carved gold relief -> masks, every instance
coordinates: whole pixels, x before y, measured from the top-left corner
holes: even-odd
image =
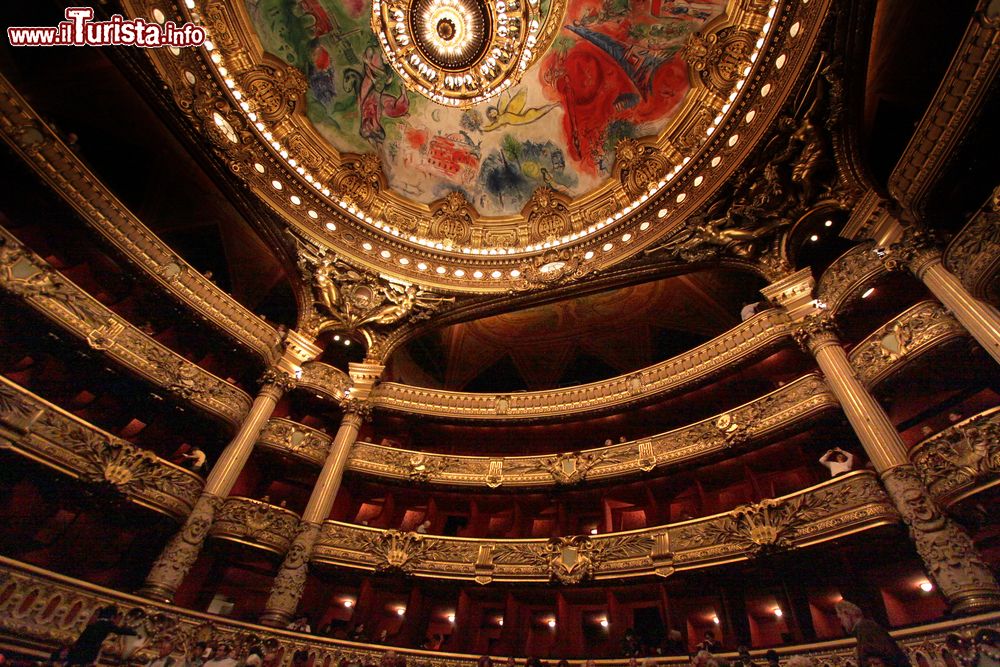
[[[253,499],[229,496],[217,511],[208,535],[213,537],[233,540],[255,546],[283,555],[292,543],[298,527],[299,517],[290,510]]]
[[[990,485],[1000,479],[1000,408],[995,408],[953,425],[923,441],[911,450],[911,458],[933,498],[946,505],[950,504],[979,488]]]

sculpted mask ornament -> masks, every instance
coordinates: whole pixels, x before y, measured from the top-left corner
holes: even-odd
[[[530,231],[529,239],[533,242],[552,241],[570,231],[569,210],[567,199],[549,187],[539,187],[534,192],[525,209]]]
[[[549,560],[549,574],[551,579],[563,584],[576,584],[593,577],[595,565],[593,558],[594,546],[589,537],[583,536],[574,536],[567,538],[552,538],[547,544],[545,550]]]
[[[403,532],[396,530],[389,530],[378,534],[369,540],[366,550],[376,556],[379,560],[376,570],[384,572],[391,571],[410,572],[413,568],[422,558],[428,547],[423,536],[412,532]]]
[[[432,208],[431,232],[443,240],[447,243],[460,244],[469,242],[474,224],[475,212],[472,206],[460,192],[452,191]]]
[[[641,143],[634,139],[626,138],[619,141],[616,146],[615,161],[614,168],[622,185],[629,197],[634,197],[646,192],[660,181],[672,165],[658,148]]]

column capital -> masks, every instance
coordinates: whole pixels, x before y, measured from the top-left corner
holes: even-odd
[[[813,297],[815,282],[810,269],[807,268],[787,275],[780,279],[761,289],[760,293],[771,302],[785,308],[794,320],[815,310],[815,301]]]
[[[836,321],[831,312],[820,312],[808,316],[799,321],[792,333],[794,338],[805,351],[814,354],[819,350],[830,345],[840,345]]]
[[[261,387],[261,394],[266,392],[277,394],[276,398],[288,391],[294,389],[297,384],[297,379],[292,375],[277,366],[265,370],[259,380]]]
[[[372,403],[358,398],[350,397],[339,400],[339,404],[344,414],[344,418],[353,417],[361,421],[371,421],[373,409]]]
[[[918,279],[922,278],[927,269],[934,264],[941,262],[942,254],[938,240],[930,231],[914,227],[907,227],[899,241],[890,245],[889,250],[885,258],[885,267],[890,270],[897,270],[906,266]]]

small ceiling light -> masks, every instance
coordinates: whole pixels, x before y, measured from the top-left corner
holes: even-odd
[[[713,615],[712,619],[713,624],[718,625],[720,624],[720,620],[717,615]]]
[[[339,335],[334,335],[333,340],[335,341],[339,341],[341,340],[341,336]]]
[[[775,607],[773,611],[775,617],[781,618],[783,616],[783,612],[781,608],[779,607]]]
[[[833,224],[833,220],[829,220],[829,219],[824,222],[824,226],[827,227],[832,227],[834,223]]]
[[[546,623],[549,628],[555,628],[556,626],[556,620],[554,619],[549,619]]]
[[[350,599],[345,599],[343,602],[343,606],[347,608],[352,608],[354,605],[354,600]]]
[[[347,346],[348,346],[352,343],[351,342],[349,339],[345,339],[344,341],[344,345]]]
[[[598,534],[598,530],[596,527],[590,529],[590,533],[591,535],[595,535]]]
[[[866,299],[870,297],[875,291],[875,287],[869,287],[862,295],[861,299]]]
[[[401,617],[405,615],[406,609],[405,607],[397,607],[395,611],[397,615]]]
[[[810,241],[815,242],[819,240],[819,236],[815,234],[814,234],[809,237]]]
[[[919,585],[920,590],[926,593],[930,593],[934,589],[934,585],[930,581],[924,580]]]
[[[446,617],[449,623],[454,624],[455,622],[456,617],[454,613],[450,613]]]
[[[601,618],[599,622],[601,626],[605,629],[609,627],[609,622],[607,618]]]
[[[501,627],[504,625],[504,621],[503,617],[499,617],[496,622],[497,622],[497,625]]]

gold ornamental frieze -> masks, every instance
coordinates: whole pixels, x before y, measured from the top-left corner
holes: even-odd
[[[623,477],[683,464],[733,448],[741,447],[783,431],[798,429],[821,413],[837,409],[837,401],[818,375],[811,374],[803,377],[760,398],[723,413],[690,425],[638,440],[580,451],[544,455],[509,457],[487,457],[444,455],[407,450],[359,441],[352,449],[348,465],[350,471],[378,478],[390,478],[448,485],[489,487],[564,486]]]
[[[187,360],[128,323],[57,271],[43,259],[25,247],[7,230],[0,228],[0,289],[20,298],[39,313],[138,375],[186,402],[235,426],[240,424],[250,408],[251,400],[247,393]]]
[[[134,268],[146,275],[161,289],[211,323],[220,331],[246,347],[267,364],[275,363],[279,356],[280,336],[276,330],[243,306],[187,263],[152,232],[104,185],[19,94],[9,81],[0,74],[0,138],[59,196],[76,211],[84,222],[111,243]]]
[[[968,337],[968,331],[937,301],[923,301],[911,307],[854,346],[849,355],[849,359],[863,383],[870,387],[885,379],[889,375],[897,371],[905,364],[911,363],[923,353],[949,340]]]
[[[299,522],[299,516],[290,510],[264,501],[236,496],[226,498],[216,513],[209,532],[210,537],[236,542],[282,555],[286,552],[294,539]]]
[[[656,397],[662,398],[713,378],[738,365],[762,356],[789,341],[793,327],[787,315],[780,310],[769,309],[694,349],[644,369],[602,381],[553,390],[515,393],[507,395],[469,393],[430,389],[390,382],[380,383],[373,393],[372,404],[377,408],[452,419],[470,419],[488,421],[559,418],[569,415],[615,409]]]
[[[668,577],[678,571],[761,557],[778,550],[791,550],[837,538],[842,535],[896,522],[899,516],[872,471],[855,471],[789,495],[738,508],[729,512],[671,525],[597,536],[569,536],[550,539],[481,539],[445,537],[383,530],[335,521],[324,522],[313,556],[313,561],[371,571],[394,569],[416,576],[453,578],[488,583],[550,581],[568,586],[589,580],[655,575]]]
[[[126,594],[0,556],[0,571],[5,593],[0,605],[0,632],[14,639],[14,647],[35,648],[39,645],[71,645],[99,609],[113,604],[126,612],[125,621],[148,639],[130,657],[141,664],[154,660],[162,640],[169,639],[174,648],[173,659],[184,661],[185,649],[200,641],[233,646],[233,656],[241,660],[252,648],[262,646],[285,655],[304,649],[318,664],[333,664],[342,659],[359,664],[380,664],[389,653],[410,663],[434,667],[475,667],[480,656],[365,644],[272,628],[185,609]],[[891,631],[913,664],[976,664],[993,649],[988,630],[1000,633],[1000,613],[995,612]],[[805,656],[819,665],[852,665],[856,652],[853,640],[842,639],[804,646],[788,645],[777,649],[783,660],[789,656]],[[626,657],[602,661],[607,667],[627,667]],[[685,659],[663,657],[657,663],[682,666]],[[751,652],[754,658],[763,661],[763,650]],[[570,660],[572,667],[583,667],[584,660]],[[112,648],[108,657],[119,658]]]
[[[1000,483],[1000,407],[996,407],[958,422],[924,440],[911,449],[910,457],[932,497],[945,508]]]
[[[818,40],[830,2],[789,3],[778,0],[731,0],[719,4],[721,13],[687,37],[691,47],[683,52],[689,85],[663,129],[639,142],[643,149],[626,153],[625,167],[600,167],[609,173],[583,192],[569,192],[565,209],[558,201],[560,186],[546,171],[533,191],[551,189],[557,195],[527,204],[517,213],[494,211],[472,196],[469,218],[434,215],[455,187],[433,190],[445,200],[426,201],[394,180],[402,169],[378,164],[386,129],[368,117],[361,137],[369,137],[375,156],[361,159],[358,146],[341,152],[325,126],[310,123],[305,102],[315,91],[277,65],[277,59],[266,54],[249,9],[241,3],[194,2],[173,9],[207,29],[212,50],[182,50],[179,54],[145,53],[174,96],[178,111],[207,137],[207,147],[218,154],[261,200],[297,231],[327,245],[352,264],[443,291],[484,293],[523,288],[539,256],[557,246],[582,265],[576,276],[617,263],[649,246],[675,227],[725,181],[766,132],[770,122],[798,84],[800,74]],[[498,128],[523,124],[553,108],[511,91],[493,100],[483,123]],[[429,16],[478,5],[471,0],[398,2]],[[364,54],[357,85],[372,71],[395,77],[399,69],[386,63],[378,45]],[[421,97],[385,93],[382,106],[402,114]],[[543,49],[559,32],[560,20],[540,22],[536,50]],[[435,21],[445,33],[429,32],[433,40],[458,37],[453,27],[467,24],[453,18]],[[148,17],[154,6],[150,0],[126,0],[126,14]],[[595,40],[612,48],[582,22],[569,23],[580,39]],[[467,86],[468,79],[449,73],[441,81]],[[407,31],[405,49],[420,48]],[[420,58],[427,75],[426,48]],[[410,25],[394,18],[396,26]]]
[[[95,492],[108,498],[120,497],[177,519],[183,519],[192,509],[204,485],[202,478],[196,474],[157,457],[153,452],[139,448],[86,422],[39,397],[5,378],[0,377],[0,446],[82,481]]]
[[[944,262],[947,268],[958,276],[967,289],[974,295],[987,300],[1000,298],[1000,294],[990,294],[991,289],[995,292],[999,289],[996,285],[998,272],[1000,272],[1000,185],[998,185],[982,207],[948,244],[944,254]]]
[[[321,467],[325,460],[333,437],[322,432],[286,419],[278,418],[271,418],[261,432],[256,446],[274,451],[282,455],[304,461],[316,467]]]

